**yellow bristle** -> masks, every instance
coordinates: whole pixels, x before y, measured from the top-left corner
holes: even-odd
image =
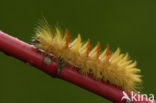
[[[61,35],[61,34],[58,28],[56,28],[56,31],[55,36],[53,40],[54,40],[54,44],[55,43],[58,45],[62,44],[60,43],[63,42]]]
[[[107,56],[106,51],[107,53],[107,47],[102,53],[99,58],[102,62],[105,62],[107,58]]]
[[[99,59],[100,53],[100,43],[98,41],[96,52],[96,59]]]
[[[136,68],[136,61],[132,62],[132,60],[129,60],[128,53],[126,54],[122,54],[121,55],[119,47],[113,54],[113,52],[111,53],[109,49],[109,45],[107,45],[107,47],[100,55],[100,43],[98,42],[96,46],[90,51],[90,40],[83,44],[81,41],[81,38],[80,33],[77,38],[70,43],[69,40],[69,33],[67,29],[66,30],[63,38],[62,36],[62,32],[57,28],[56,27],[56,32],[53,34],[48,26],[41,26],[43,27],[39,27],[36,33],[36,39],[38,42],[34,45],[38,48],[43,49],[47,54],[51,53],[57,57],[60,57],[71,64],[79,67],[79,72],[83,74],[88,74],[92,75],[94,79],[98,80],[102,80],[106,82],[108,82],[117,86],[123,89],[130,90],[134,90],[137,88],[137,84],[141,83],[140,75],[136,73],[140,72],[140,69]]]
[[[119,56],[120,52],[120,49],[119,48],[115,51],[114,55],[113,53],[110,59],[112,60],[118,56]]]
[[[79,49],[79,53],[80,55],[88,57],[89,56],[90,46],[90,40],[89,40]]]
[[[99,57],[100,49],[100,43],[98,42],[96,46],[92,49],[89,55],[91,58],[96,59]]]
[[[71,48],[73,52],[79,52],[81,45],[81,38],[80,33],[77,38],[70,44],[70,48]]]
[[[127,54],[123,56],[124,57],[120,60],[119,64],[121,64],[127,61],[128,59],[128,52]]]
[[[128,73],[135,73],[140,72],[140,69],[136,68],[131,69],[127,70]]]

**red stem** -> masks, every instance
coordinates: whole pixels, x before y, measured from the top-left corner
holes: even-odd
[[[124,103],[125,101],[125,99],[121,101],[121,100],[123,96],[123,90],[111,84],[100,81],[95,80],[90,76],[86,76],[79,73],[76,69],[76,67],[74,67],[69,64],[68,64],[62,68],[60,73],[57,76],[58,68],[58,63],[54,61],[53,56],[49,56],[50,60],[51,59],[50,63],[45,63],[44,61],[46,57],[45,57],[41,51],[36,50],[34,46],[26,43],[18,39],[8,35],[0,31],[0,50],[7,54],[8,55],[15,57],[19,59],[36,67],[45,72],[51,76],[55,77],[59,77],[61,79],[68,81],[81,87],[82,88],[86,89],[103,97],[116,103]],[[151,103],[150,101],[146,101],[147,98],[145,97],[142,99],[145,101],[133,101],[130,103]],[[130,92],[126,92],[129,96],[130,98]],[[141,96],[138,94],[137,94],[137,96]]]

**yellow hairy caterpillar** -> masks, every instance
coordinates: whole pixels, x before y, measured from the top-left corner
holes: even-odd
[[[100,51],[100,43],[96,43],[98,44],[90,51],[90,41],[89,39],[86,43],[82,43],[81,40],[80,33],[77,38],[71,42],[69,42],[69,34],[67,29],[64,33],[64,37],[63,35],[57,27],[55,31],[50,31],[52,30],[46,25],[39,27],[36,32],[35,41],[36,41],[34,45],[38,48],[39,48],[45,51],[45,53],[51,54],[49,53],[51,53],[57,57],[61,57],[62,58],[66,61],[80,68],[79,72],[85,75],[90,74],[88,75],[92,75],[94,79],[103,81],[108,82],[126,90],[134,90],[137,88],[137,84],[141,84],[141,78],[140,80],[141,75],[137,74],[141,70],[137,68],[136,67],[136,63],[131,60],[129,60],[128,54],[124,54],[120,53],[120,49],[118,48],[115,52],[111,53],[109,49],[109,45],[101,54]]]

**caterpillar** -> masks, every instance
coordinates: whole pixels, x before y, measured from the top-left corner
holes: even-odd
[[[84,75],[90,75],[96,80],[100,80],[105,82],[109,82],[109,83],[117,86],[125,90],[136,90],[137,87],[138,89],[138,84],[141,84],[142,80],[141,81],[141,76],[142,75],[138,74],[141,70],[136,67],[136,61],[133,62],[133,61],[129,59],[128,53],[126,54],[120,53],[120,48],[116,48],[118,49],[114,52],[109,51],[109,45],[107,45],[107,47],[101,54],[100,51],[100,43],[98,42],[96,46],[91,50],[89,49],[91,48],[89,39],[84,43],[82,43],[80,34],[79,33],[76,39],[74,39],[71,43],[69,40],[69,33],[67,28],[63,34],[57,26],[53,32],[50,28],[48,24],[40,26],[36,29],[36,33],[34,37],[34,42],[35,40],[34,46],[40,49],[44,50],[45,53],[55,55],[56,57],[60,57],[64,59],[66,61],[78,67],[79,67],[79,72]]]

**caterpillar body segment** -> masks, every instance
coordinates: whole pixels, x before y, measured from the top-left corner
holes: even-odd
[[[84,43],[82,43],[80,34],[79,33],[76,39],[75,39],[71,42],[69,42],[69,33],[67,29],[65,30],[64,37],[63,35],[57,27],[56,28],[55,32],[52,32],[48,26],[46,25],[47,26],[42,26],[37,29],[35,39],[38,42],[34,44],[36,47],[41,49],[45,51],[45,53],[51,53],[57,57],[60,57],[74,65],[80,68],[79,72],[85,75],[88,75],[86,74],[92,75],[94,79],[103,81],[108,82],[126,90],[136,90],[138,84],[142,83],[140,77],[142,76],[137,73],[140,72],[140,69],[136,68],[136,63],[131,60],[129,60],[128,53],[124,54],[120,53],[120,49],[118,48],[115,52],[111,52],[109,49],[109,45],[107,45],[107,47],[101,54],[100,51],[101,51],[100,47],[100,43],[98,42],[96,46],[91,50],[90,44],[90,40],[89,39]]]

